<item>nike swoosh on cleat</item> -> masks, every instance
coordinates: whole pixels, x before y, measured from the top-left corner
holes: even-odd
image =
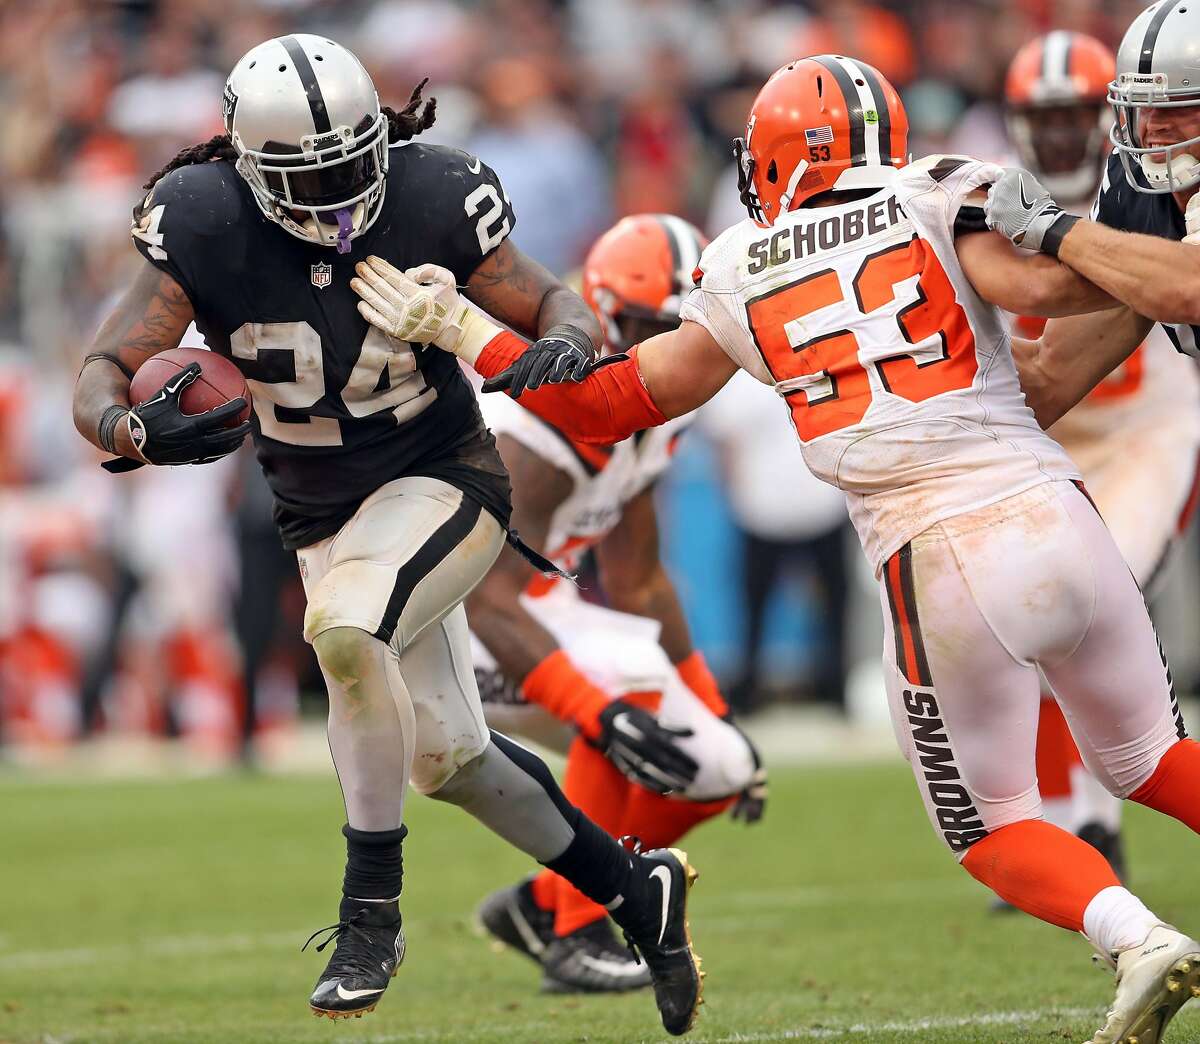
[[[362,997],[385,992],[382,988],[376,989],[346,990],[339,982],[336,989],[336,993],[341,1000],[354,1000]]]
[[[659,880],[662,888],[662,910],[659,935],[657,945],[661,945],[664,937],[668,917],[671,889],[671,874],[668,867],[660,865],[651,872],[650,877]]]
[[[600,958],[594,958],[585,954],[580,954],[578,960],[584,967],[619,978],[635,978],[643,974],[642,965],[627,961],[608,960]]]

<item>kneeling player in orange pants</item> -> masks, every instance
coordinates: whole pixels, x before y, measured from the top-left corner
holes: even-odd
[[[761,816],[766,780],[753,747],[729,718],[729,710],[699,651],[694,651],[678,597],[660,559],[652,486],[668,465],[688,418],[605,447],[576,443],[505,396],[482,399],[485,420],[495,435],[513,482],[514,523],[525,540],[571,571],[588,548],[594,549],[607,608],[588,603],[568,581],[547,582],[515,553],[505,552],[468,601],[480,688],[490,726],[551,745],[568,755],[563,791],[597,823],[616,836],[632,835],[649,847],[671,846],[699,823],[731,807],[749,820]],[[604,910],[549,870],[485,899],[479,915],[487,932],[541,963],[547,990],[625,990],[649,984],[646,970],[613,935]],[[678,307],[704,243],[698,230],[676,217],[644,215],[623,220],[595,245],[584,268],[584,291],[606,330],[610,348],[618,350],[648,334],[678,325]]]

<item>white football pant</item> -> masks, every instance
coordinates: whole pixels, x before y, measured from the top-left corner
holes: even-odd
[[[1054,690],[1088,769],[1114,796],[1126,797],[1150,777],[1165,751],[1185,734],[1170,676],[1140,592],[1110,534],[1087,497],[1071,482],[1055,481],[932,526],[885,563],[881,587],[885,622],[884,667],[893,722],[901,749],[912,766],[931,819],[944,841],[961,858],[972,843],[1002,826],[1043,815],[1034,764],[1042,670]]]

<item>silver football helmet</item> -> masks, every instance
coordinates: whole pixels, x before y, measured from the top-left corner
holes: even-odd
[[[348,253],[350,241],[368,230],[380,214],[384,197],[388,159],[388,123],[369,75],[351,51],[325,38],[305,33],[271,39],[250,50],[235,65],[224,88],[223,113],[226,130],[238,154],[236,170],[246,180],[263,215],[299,238]]]
[[[1141,141],[1137,124],[1138,110],[1200,105],[1200,5],[1192,0],[1158,0],[1137,16],[1127,31],[1118,49],[1116,77],[1109,86],[1108,98],[1116,117],[1111,134],[1112,145],[1122,161],[1128,182],[1135,190],[1146,193],[1178,192],[1200,183],[1200,136],[1167,145],[1158,142],[1149,148]],[[1139,180],[1132,164],[1136,161],[1145,180]]]

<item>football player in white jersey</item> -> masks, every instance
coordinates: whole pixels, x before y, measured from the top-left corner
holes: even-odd
[[[1017,314],[1064,315],[1114,307],[1111,298],[1050,256],[1019,253],[1001,236],[985,233],[971,202],[1001,169],[957,156],[907,163],[907,119],[895,91],[874,68],[844,57],[827,55],[794,62],[774,74],[755,100],[739,150],[748,220],[726,231],[703,253],[701,282],[684,303],[678,330],[649,339],[622,358],[593,360],[575,351],[534,348],[465,308],[449,275],[424,267],[402,274],[369,260],[377,303],[363,314],[389,332],[452,350],[490,380],[484,390],[504,389],[577,439],[609,441],[693,410],[713,395],[740,365],[781,393],[812,473],[844,489],[864,548],[881,581],[887,686],[896,730],[937,831],[968,872],[1023,911],[1085,935],[1117,971],[1117,996],[1094,1044],[1153,1039],[1200,986],[1200,943],[1166,925],[1121,885],[1108,862],[1086,842],[1044,821],[1034,768],[1040,667],[1061,701],[1087,766],[1111,791],[1200,827],[1200,745],[1186,738],[1170,678],[1140,592],[1064,450],[1042,431],[1023,399],[1003,309]]]
[[[1087,488],[1144,593],[1152,598],[1194,508],[1200,435],[1200,381],[1193,366],[1176,352],[1163,332],[1153,329],[1143,344],[1084,400],[1048,430],[1081,469]],[[1105,44],[1082,33],[1056,30],[1031,40],[1016,54],[1008,70],[1005,93],[1010,137],[1020,164],[1038,177],[1072,214],[1089,212],[1106,165],[1111,114],[1105,99],[1115,72],[1115,56]],[[1037,774],[1047,820],[1078,834],[1100,849],[1123,878],[1124,855],[1119,833],[1121,803],[1086,772],[1059,705],[1048,691],[1043,693],[1038,727]],[[1047,321],[1023,315],[1016,320],[1016,332],[1029,339],[1039,338]]]
[[[767,781],[755,749],[736,726],[701,653],[694,648],[678,596],[660,558],[653,486],[667,468],[690,415],[605,447],[576,442],[506,396],[482,396],[480,406],[513,481],[514,523],[524,538],[563,570],[573,572],[589,549],[595,552],[606,608],[584,600],[574,583],[537,574],[520,555],[504,553],[466,603],[474,639],[473,656],[487,720],[494,729],[549,744],[567,756],[563,793],[612,834],[638,836],[644,845],[674,844],[692,827],[732,807],[735,817],[761,817]],[[614,936],[604,909],[551,871],[490,895],[480,907],[480,921],[489,934],[540,963],[544,989],[555,992],[628,990],[649,984],[646,970]],[[679,324],[679,309],[706,241],[695,227],[672,215],[645,214],[625,218],[596,241],[583,266],[583,292],[605,332],[605,349],[614,353]]]

